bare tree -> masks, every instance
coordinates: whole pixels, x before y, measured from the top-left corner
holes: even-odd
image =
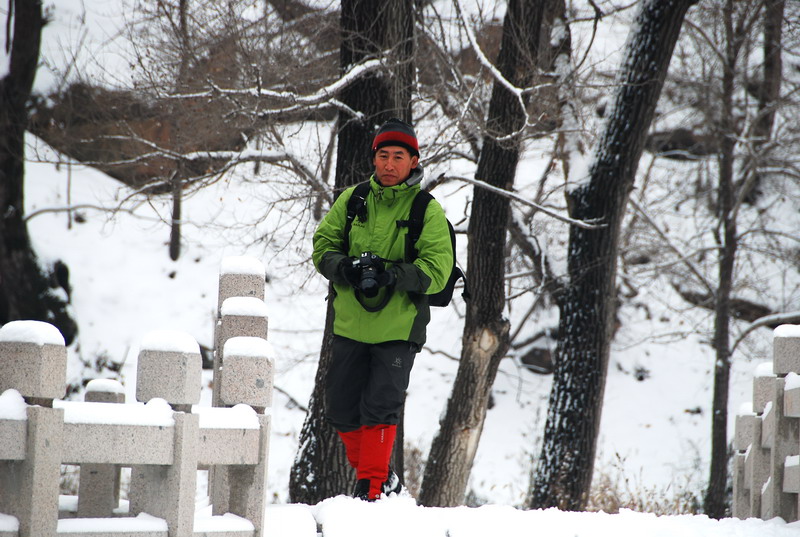
[[[641,5],[626,46],[615,95],[586,178],[572,185],[567,195],[572,218],[601,224],[597,229],[587,229],[576,226],[570,228],[568,252],[568,280],[559,304],[560,316],[555,370],[541,453],[532,485],[530,504],[531,508],[558,507],[570,510],[582,510],[586,504],[592,477],[615,308],[615,284],[620,224],[625,211],[628,194],[634,180],[646,132],[649,127],[686,11],[694,2],[690,0],[645,0]]]
[[[717,196],[719,224],[718,280],[715,295],[715,316],[713,345],[716,355],[714,374],[714,391],[712,411],[712,452],[709,484],[705,499],[705,513],[714,518],[722,518],[726,511],[726,495],[728,472],[728,449],[727,426],[731,359],[730,348],[731,298],[734,279],[734,268],[738,246],[738,230],[735,206],[737,196],[734,173],[734,154],[735,138],[738,134],[734,114],[734,86],[737,67],[743,42],[743,33],[748,31],[755,19],[748,9],[737,10],[732,0],[727,0],[722,10],[725,45],[722,67],[722,76],[720,121],[718,138],[720,143],[718,190]]]
[[[47,321],[58,327],[69,344],[75,338],[77,327],[66,311],[66,305],[50,291],[47,277],[42,273],[31,245],[24,215],[24,190],[25,132],[28,121],[29,101],[38,64],[42,29],[46,22],[42,12],[42,3],[37,0],[15,0],[9,3],[6,43],[10,50],[9,71],[0,80],[0,205],[2,212],[0,219],[0,324],[19,319],[31,319]]]
[[[421,504],[429,506],[454,506],[463,503],[467,482],[482,431],[491,389],[501,359],[505,356],[509,343],[509,323],[502,315],[505,304],[504,281],[505,255],[504,248],[510,212],[509,199],[482,187],[476,187],[469,226],[468,271],[472,285],[472,298],[467,307],[462,353],[457,376],[439,430],[432,443],[419,498]],[[503,37],[497,64],[500,77],[494,83],[486,131],[475,177],[495,187],[512,191],[520,150],[520,143],[527,120],[526,108],[531,92],[518,89],[527,87],[533,77],[538,53],[545,2],[528,2],[512,0],[509,4],[503,27]]]
[[[376,127],[394,115],[410,119],[411,63],[413,52],[413,2],[409,0],[400,2],[382,3],[365,0],[344,0],[341,7],[342,44],[340,54],[341,69],[344,74],[354,65],[368,58],[380,58],[385,50],[395,50],[390,56],[393,60],[393,77],[377,74],[365,76],[342,92],[340,100],[357,115],[340,113],[336,166],[335,192],[338,192],[365,179],[371,172],[371,143]],[[349,492],[352,486],[352,472],[348,465],[343,446],[333,428],[325,421],[324,394],[325,380],[331,360],[332,338],[332,301],[329,301],[325,328],[314,390],[308,406],[309,410],[300,435],[298,452],[290,475],[290,497],[293,502],[316,503],[328,497]],[[398,448],[402,451],[402,440],[397,439]]]

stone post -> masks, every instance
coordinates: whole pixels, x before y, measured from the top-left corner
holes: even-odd
[[[233,513],[250,520],[256,528],[256,537],[260,537],[263,532],[263,514],[266,489],[269,441],[271,426],[271,417],[266,409],[272,406],[274,370],[274,352],[266,340],[256,337],[233,337],[226,341],[223,351],[223,379],[220,392],[221,402],[226,405],[248,404],[259,413],[260,436],[259,445],[259,462],[255,465],[238,465],[215,467],[213,475],[211,497],[215,514]]]
[[[19,524],[18,537],[38,537],[55,535],[57,530],[61,448],[64,416],[63,410],[52,408],[53,399],[62,397],[66,389],[66,351],[63,338],[54,326],[38,321],[13,321],[0,328],[0,394],[8,389],[16,389],[29,405],[27,409],[27,447],[24,461],[0,461],[0,512],[17,517]]]
[[[238,404],[246,404],[251,406],[259,413],[263,414],[266,408],[272,406],[272,401],[274,378],[274,353],[270,344],[264,339],[256,337],[232,337],[225,342],[223,350],[224,361],[222,381],[220,388],[220,400],[222,405],[231,406]]]
[[[202,360],[198,344],[192,336],[186,333],[177,331],[155,331],[147,334],[142,341],[138,358],[136,395],[137,401],[146,402],[156,397],[165,399],[175,410],[191,412],[191,404],[197,404],[200,399],[202,368]]]
[[[12,321],[0,328],[0,394],[8,389],[15,389],[22,394],[28,404],[35,404],[52,408],[52,400],[63,397],[66,392],[66,369],[67,355],[63,337],[53,325],[38,321]]]
[[[753,387],[753,411],[756,415],[756,419],[753,423],[753,441],[746,453],[745,464],[745,485],[750,491],[750,515],[756,517],[760,517],[762,512],[762,490],[769,479],[770,473],[770,433],[764,434],[765,419],[772,419],[766,412],[772,408],[771,399],[774,394],[774,385],[777,379],[773,373],[773,362],[766,362],[757,367],[754,374]],[[763,444],[766,436],[768,446]]]
[[[133,467],[131,480],[130,501],[131,516],[146,513],[166,520],[170,537],[193,537],[197,466],[197,440],[199,433],[199,415],[176,412],[174,416],[175,422],[175,432],[173,464],[166,467],[155,465],[141,465]]]
[[[751,516],[750,506],[751,490],[748,483],[746,468],[747,451],[756,443],[754,434],[755,422],[759,419],[753,411],[752,404],[745,404],[736,417],[735,425],[734,446],[734,459],[733,494],[732,513],[735,518],[745,519]]]
[[[271,415],[262,414],[258,416],[260,428],[259,463],[253,466],[228,466],[228,480],[230,489],[229,512],[250,520],[255,528],[254,537],[262,537],[264,533],[264,514],[266,493],[269,445],[269,439],[271,428]]]
[[[263,300],[253,297],[230,297],[225,300],[220,309],[220,320],[216,336],[215,364],[212,400],[212,406],[225,406],[221,401],[220,390],[224,382],[225,370],[225,364],[224,348],[227,341],[234,337],[253,337],[266,339],[268,331],[268,312]]]
[[[773,367],[776,377],[772,399],[774,424],[774,434],[770,458],[770,489],[765,496],[769,496],[769,504],[762,503],[762,518],[767,519],[778,516],[787,521],[794,521],[798,519],[798,494],[787,492],[784,486],[785,465],[787,458],[800,454],[800,420],[796,417],[787,416],[785,405],[786,377],[793,372],[800,372],[800,326],[782,325],[774,330],[773,349]]]
[[[113,516],[113,512],[119,504],[120,470],[119,465],[99,464],[81,464],[80,469],[80,476],[77,517],[82,518],[107,518]],[[124,404],[125,400],[124,388],[120,382],[108,379],[94,379],[87,384],[84,402]]]
[[[151,332],[143,340],[138,359],[136,396],[138,401],[147,401],[156,397],[165,399],[176,411],[174,415],[175,424],[173,456],[172,464],[166,467],[155,465],[137,465],[132,468],[130,495],[131,515],[137,515],[142,512],[166,519],[170,537],[193,537],[197,463],[197,449],[199,430],[199,416],[190,413],[191,405],[199,403],[202,361],[197,343],[190,335],[180,332]]]
[[[220,392],[222,381],[222,366],[224,342],[231,337],[240,336],[267,337],[266,312],[263,316],[263,327],[257,326],[255,331],[238,333],[241,324],[247,324],[246,321],[228,311],[228,319],[223,313],[223,306],[228,299],[236,297],[249,298],[264,303],[266,272],[262,262],[254,257],[244,256],[230,256],[222,260],[219,279],[218,307],[214,338],[212,400],[212,406],[222,406]],[[227,502],[227,472],[218,473],[212,466],[208,471],[209,491],[212,503],[215,499]],[[214,503],[215,513],[218,506]]]

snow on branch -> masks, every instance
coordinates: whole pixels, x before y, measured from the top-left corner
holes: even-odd
[[[525,107],[521,100],[524,90],[515,86],[509,81],[504,76],[484,54],[478,42],[473,30],[464,16],[464,11],[459,0],[455,0],[455,5],[459,16],[469,41],[481,64],[488,69],[494,79],[519,99],[521,107],[525,110]]]
[[[791,312],[779,313],[765,316],[758,319],[748,325],[735,341],[731,348],[730,354],[732,355],[739,344],[752,332],[758,328],[766,326],[785,324],[795,324],[800,323],[800,311],[793,311]]]
[[[550,83],[544,84],[540,86],[525,89],[517,87],[504,77],[504,76],[486,56],[483,52],[471,27],[465,17],[463,9],[459,0],[455,0],[455,7],[472,48],[480,62],[490,73],[496,82],[500,84],[516,97],[522,112],[525,118],[522,128],[517,131],[498,138],[498,141],[506,141],[516,137],[520,134],[525,127],[531,125],[530,118],[523,99],[524,94],[545,86],[550,86]]]
[[[567,217],[536,203],[529,200],[513,192],[496,187],[478,179],[459,176],[451,176],[446,179],[459,180],[486,189],[494,193],[527,206],[534,208],[558,220],[580,228],[590,230],[605,227],[605,224],[598,223],[590,221],[578,220]]]
[[[365,119],[363,113],[355,110],[338,99],[332,98],[325,102],[312,105],[296,104],[282,108],[266,110],[258,112],[258,118],[263,120],[272,117],[287,114],[301,110],[314,112],[312,111],[323,110],[327,108],[333,108],[343,112],[359,120]]]
[[[215,85],[209,91],[170,95],[171,98],[182,99],[188,99],[204,97],[209,97],[217,93],[225,95],[259,97],[271,98],[300,105],[310,106],[333,100],[334,96],[339,94],[343,89],[364,76],[381,68],[383,64],[380,59],[370,59],[353,67],[339,79],[309,95],[300,95],[294,92],[284,91],[274,91],[262,88],[232,89],[221,88]],[[339,106],[344,106],[342,102],[336,101]]]
[[[332,197],[328,186],[318,178],[316,174],[301,162],[296,157],[285,151],[269,151],[247,148],[237,151],[226,150],[196,151],[182,153],[161,147],[157,144],[139,136],[110,135],[101,137],[102,139],[134,141],[150,147],[154,152],[124,161],[108,162],[100,163],[105,166],[110,166],[124,164],[134,161],[140,161],[148,157],[156,157],[167,158],[177,161],[188,161],[219,160],[228,162],[227,169],[237,164],[247,162],[257,162],[277,164],[288,162],[297,173],[303,176],[314,190],[323,194],[328,202],[332,203]],[[219,175],[220,171],[212,175]]]

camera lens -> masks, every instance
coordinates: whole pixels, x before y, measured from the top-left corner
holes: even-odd
[[[377,295],[378,289],[378,284],[376,280],[377,275],[375,269],[371,267],[367,267],[362,270],[360,285],[360,287],[365,296],[371,298]]]

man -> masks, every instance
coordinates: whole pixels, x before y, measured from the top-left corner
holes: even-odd
[[[419,191],[422,177],[417,137],[412,126],[398,119],[391,119],[379,128],[372,145],[374,172],[358,218],[353,219],[346,237],[348,203],[355,190],[352,186],[339,196],[315,232],[313,258],[316,269],[331,282],[334,313],[332,359],[326,384],[326,418],[337,431],[345,446],[349,463],[356,471],[357,481],[353,496],[369,501],[401,489],[400,481],[389,466],[397,426],[416,353],[423,347],[430,315],[427,295],[441,291],[447,282],[453,263],[453,254],[448,225],[442,207],[433,199],[428,205],[421,234],[416,244],[418,255],[413,262],[406,262],[405,227],[413,199]]]

